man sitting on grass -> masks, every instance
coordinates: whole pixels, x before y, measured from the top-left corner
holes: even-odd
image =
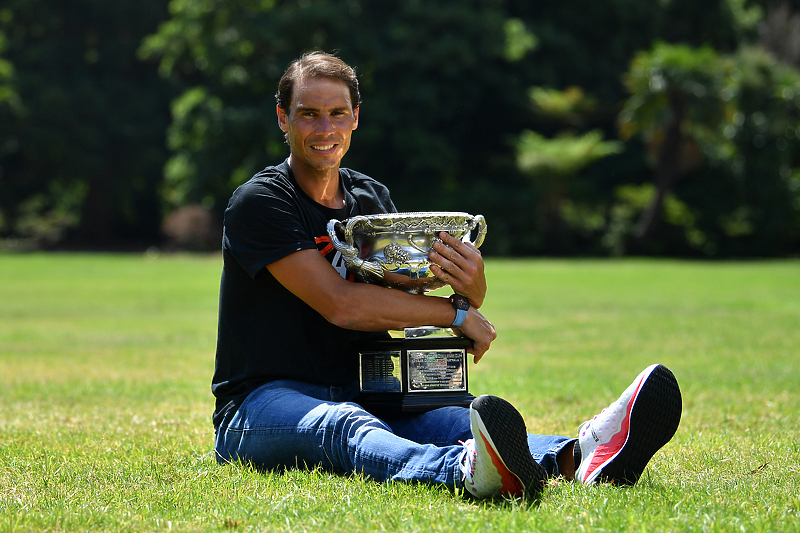
[[[577,438],[527,434],[521,415],[505,400],[492,396],[479,396],[469,408],[447,407],[422,413],[375,416],[359,406],[357,342],[369,333],[427,325],[456,328],[473,342],[469,350],[477,364],[497,335],[491,322],[479,312],[486,293],[483,259],[478,249],[443,232],[430,255],[433,272],[470,306],[466,312],[456,312],[452,299],[411,294],[375,285],[348,281],[338,252],[331,245],[327,232],[328,220],[395,211],[387,189],[373,178],[339,166],[359,120],[360,95],[354,70],[336,57],[315,51],[293,62],[280,80],[277,96],[277,120],[291,151],[284,163],[264,169],[234,192],[225,214],[217,353],[212,388],[215,397],[215,450],[219,462],[244,461],[265,469],[320,466],[335,473],[361,473],[376,480],[418,481],[441,484],[476,497],[537,495],[548,477],[559,475],[586,483],[605,481],[635,484],[653,454],[672,438],[681,417],[681,395],[673,374],[661,364],[646,368],[616,402],[581,427]]]

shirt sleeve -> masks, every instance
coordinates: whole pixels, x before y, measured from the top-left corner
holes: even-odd
[[[237,189],[232,196],[225,214],[223,245],[248,274],[253,278],[266,266],[295,252],[305,249],[316,249],[315,240],[304,229],[301,219],[302,215],[296,197],[276,180],[268,181],[251,180]]]

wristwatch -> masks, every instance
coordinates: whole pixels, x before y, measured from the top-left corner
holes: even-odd
[[[461,327],[466,319],[468,310],[469,310],[470,306],[469,300],[465,296],[457,294],[453,294],[448,298],[456,313],[455,319],[451,325],[453,327]]]

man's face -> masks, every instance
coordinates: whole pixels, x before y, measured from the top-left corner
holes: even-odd
[[[291,107],[287,115],[279,106],[277,110],[279,127],[286,133],[291,152],[292,167],[301,166],[314,171],[338,169],[341,160],[349,148],[351,135],[358,125],[358,109],[353,109],[348,86],[342,81],[323,78],[300,79],[293,91]]]

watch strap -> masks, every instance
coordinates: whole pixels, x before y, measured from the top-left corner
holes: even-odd
[[[468,312],[467,310],[460,309],[456,309],[456,315],[454,320],[451,326],[454,327],[461,327],[466,319]]]

